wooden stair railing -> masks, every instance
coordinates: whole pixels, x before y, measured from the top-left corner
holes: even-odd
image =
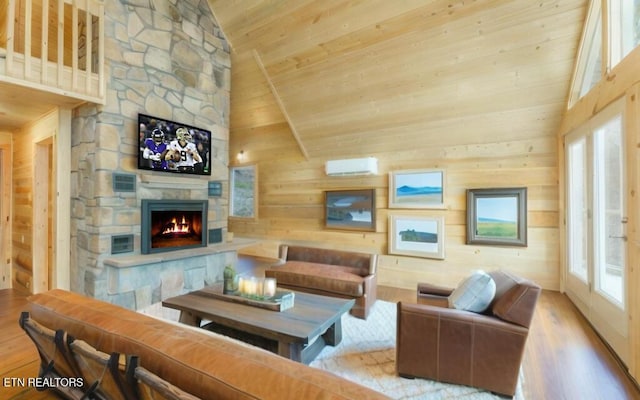
[[[106,94],[105,90],[104,45],[104,5],[102,0],[9,0],[6,12],[6,21],[1,21],[0,24],[5,24],[5,43],[0,43],[0,47],[4,47],[0,54],[4,53],[4,68],[0,68],[0,81],[29,87],[104,105]]]

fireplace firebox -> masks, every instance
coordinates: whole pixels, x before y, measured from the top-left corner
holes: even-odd
[[[207,224],[208,202],[197,200],[156,200],[146,199],[142,201],[141,230],[141,253],[146,254],[201,247],[205,247],[207,243]]]

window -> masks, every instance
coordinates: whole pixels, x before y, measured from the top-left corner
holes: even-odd
[[[602,74],[602,38],[601,7],[599,1],[593,1],[588,14],[578,56],[578,60],[573,80],[569,104],[570,107],[587,93],[600,81]]]
[[[609,58],[610,60],[609,67],[612,68],[616,65],[637,46],[640,40],[640,0],[609,0],[609,6],[610,54]]]
[[[572,84],[569,101],[569,107],[573,106],[577,101],[585,95],[601,80],[605,73],[612,69],[640,43],[640,0],[607,0],[607,9],[605,14],[602,8],[603,1],[599,0],[591,1],[584,29]],[[607,39],[607,52],[603,55],[603,38]],[[607,22],[608,32],[602,32],[604,17]],[[602,69],[607,67],[608,71]]]

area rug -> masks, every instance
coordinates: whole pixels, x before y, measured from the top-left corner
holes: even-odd
[[[495,400],[504,398],[483,390],[466,386],[442,383],[424,379],[405,379],[396,375],[395,366],[396,316],[397,304],[378,300],[374,305],[367,320],[358,319],[346,313],[342,318],[343,340],[337,347],[326,346],[310,365],[317,368],[325,370],[383,393],[392,398],[405,400],[416,399],[433,399],[437,400],[454,399],[479,400]],[[515,400],[524,400],[521,387],[523,378],[521,372]]]

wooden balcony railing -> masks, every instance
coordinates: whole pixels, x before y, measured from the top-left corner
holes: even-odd
[[[105,99],[104,38],[104,5],[102,0],[0,0],[0,80],[10,83],[104,105]]]

